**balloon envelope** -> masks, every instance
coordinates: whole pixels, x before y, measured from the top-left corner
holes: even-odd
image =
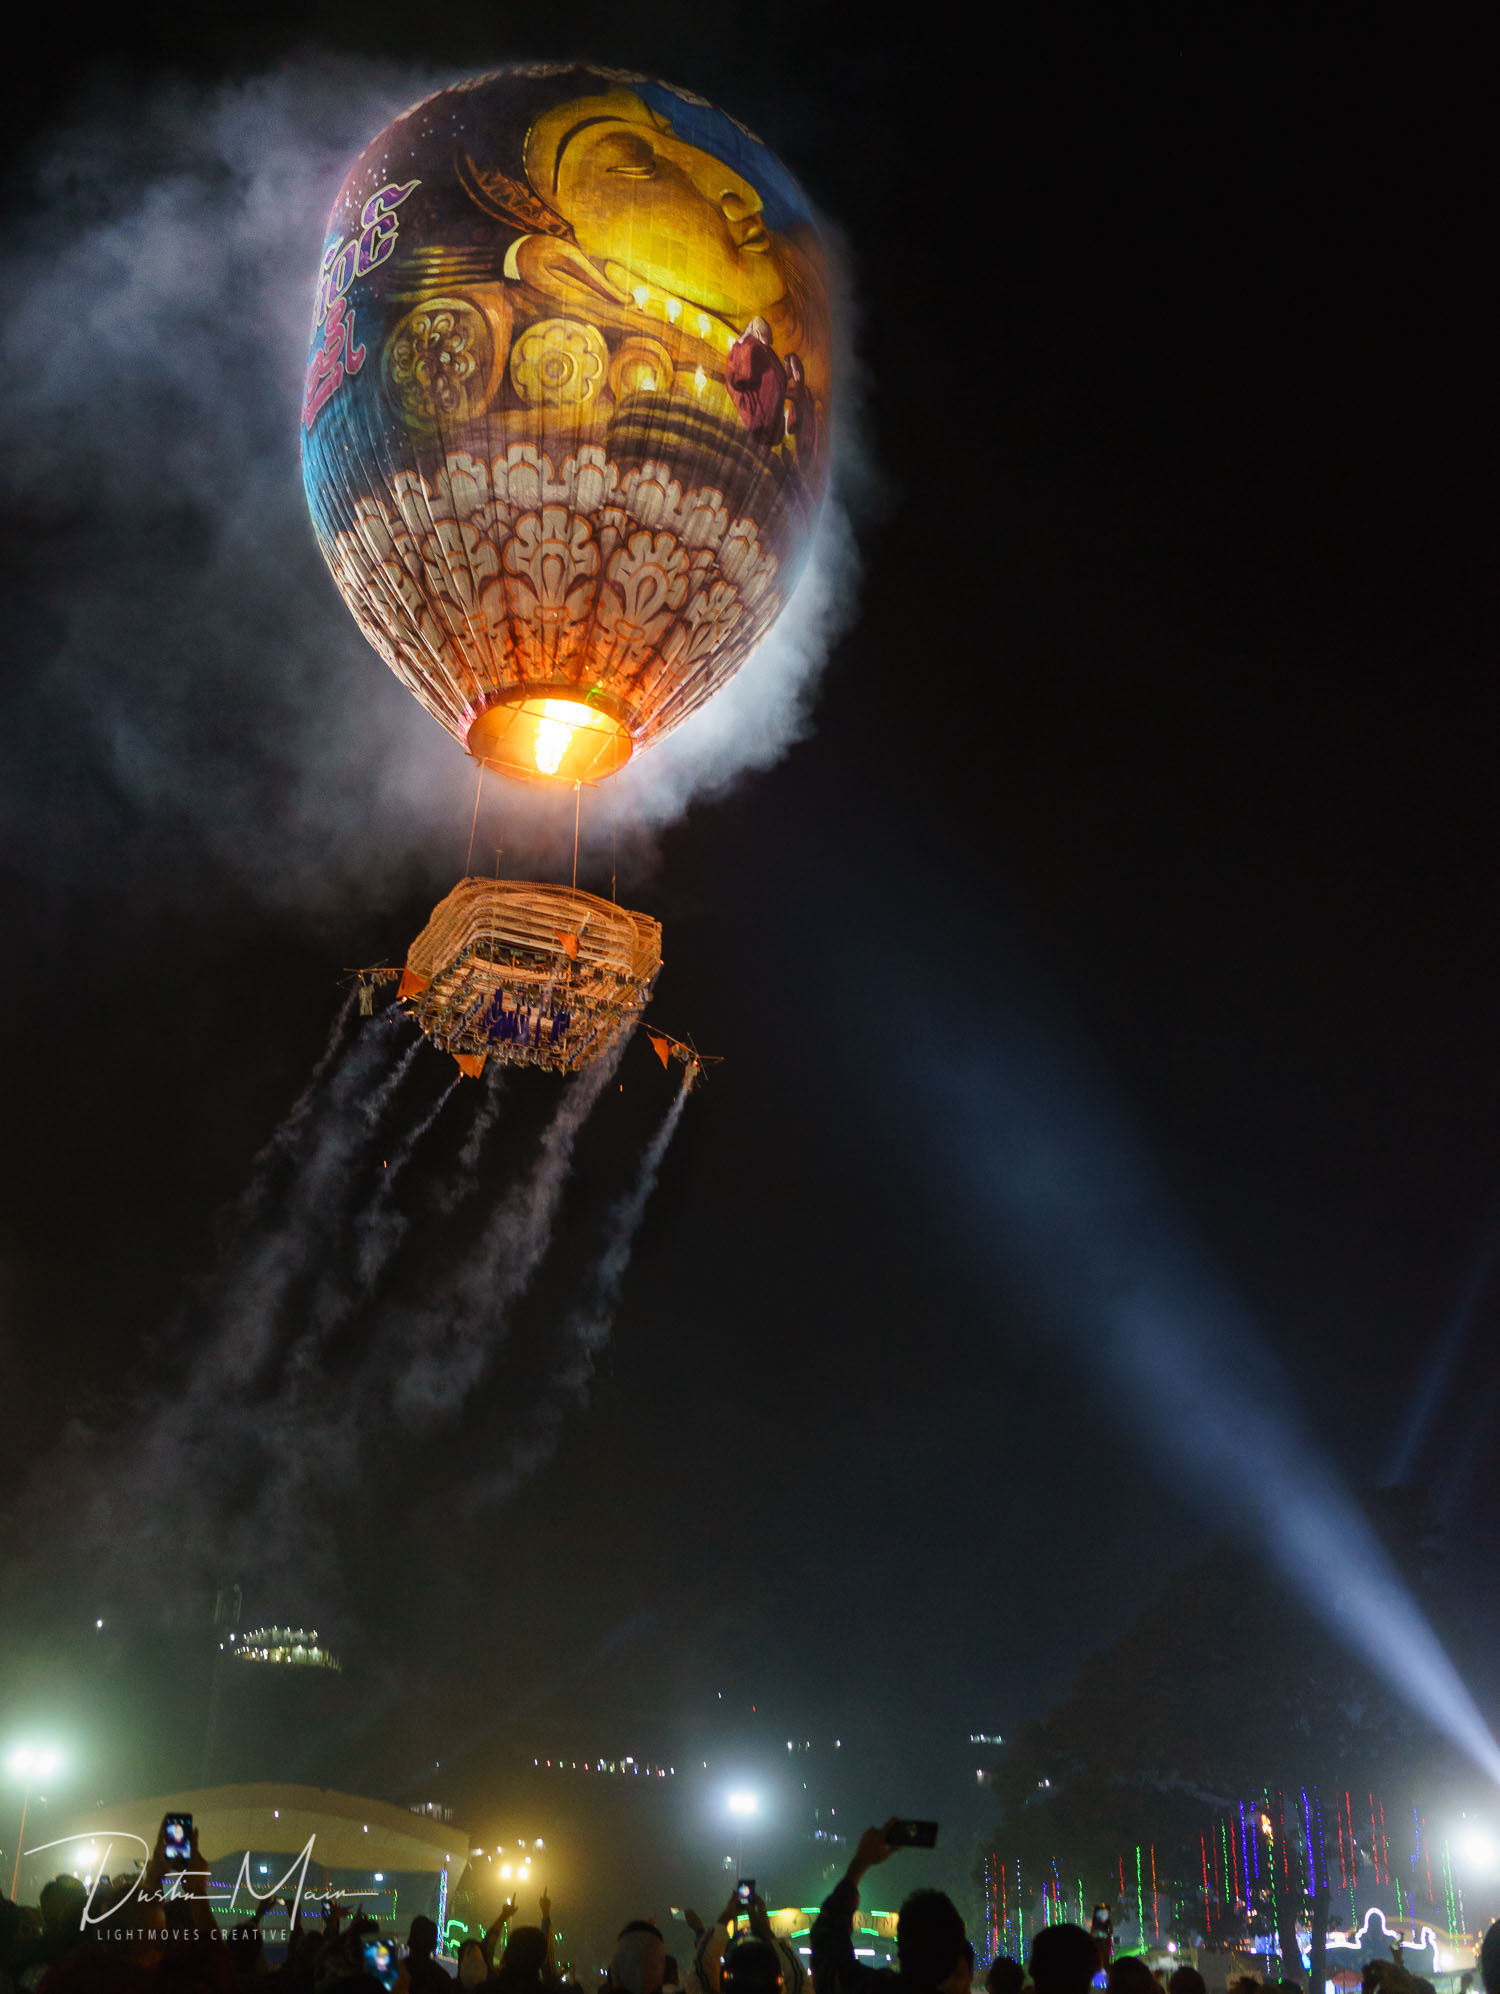
[[[744,662],[784,605],[808,549],[827,469],[830,344],[825,256],[811,212],[795,181],[759,141],[712,105],[646,78],[579,65],[531,65],[460,83],[419,104],[376,138],[350,171],[331,215],[320,268],[302,414],[304,481],[320,545],[360,629],[407,687],[477,758],[517,774],[595,781],[695,710]]]

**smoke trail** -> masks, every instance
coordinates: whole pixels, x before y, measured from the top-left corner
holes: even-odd
[[[358,991],[351,985],[336,1013],[326,1043],[293,1105],[252,1160],[248,1184],[226,1214],[225,1234],[232,1240],[241,1236],[258,1214],[268,1194],[276,1164],[295,1149],[317,1094],[341,1049]]]
[[[339,1053],[322,1089],[305,1089],[291,1115],[260,1153],[264,1158],[295,1117],[297,1126],[283,1148],[293,1156],[293,1173],[284,1193],[281,1219],[263,1222],[251,1237],[245,1223],[197,1307],[200,1321],[190,1324],[195,1363],[185,1390],[203,1397],[250,1388],[274,1347],[282,1326],[281,1313],[290,1290],[321,1259],[327,1240],[347,1218],[357,1187],[352,1165],[371,1132],[365,1110],[373,1082],[393,1047],[379,1020]],[[183,1344],[184,1325],[177,1324],[154,1339],[156,1350]]]
[[[397,1414],[429,1424],[455,1414],[486,1369],[509,1308],[524,1292],[545,1254],[579,1130],[619,1064],[627,1038],[571,1081],[543,1136],[537,1161],[524,1182],[509,1196],[447,1286],[423,1311],[395,1311],[356,1378],[331,1408],[300,1379],[260,1438],[265,1459],[253,1499],[232,1533],[235,1569],[249,1569],[264,1544],[296,1541],[301,1518],[316,1512],[326,1494],[358,1487],[368,1465],[371,1424],[377,1406],[395,1405]],[[365,1214],[361,1266],[377,1273],[409,1223],[401,1214]],[[394,1175],[460,1084],[455,1079],[391,1163]],[[330,1568],[323,1583],[334,1586],[338,1574]]]
[[[608,1338],[619,1305],[623,1283],[637,1234],[659,1175],[661,1165],[683,1113],[691,1086],[691,1073],[685,1073],[662,1124],[643,1153],[637,1179],[631,1190],[613,1206],[606,1220],[606,1242],[597,1273],[595,1294],[591,1307],[571,1317],[565,1335],[574,1355],[570,1366],[558,1374],[557,1383],[583,1396],[593,1371],[593,1356]]]
[[[259,1568],[267,1546],[305,1543],[305,1517],[317,1513],[323,1498],[358,1488],[368,1468],[367,1429],[379,1361],[343,1389],[360,1410],[354,1418],[344,1409],[330,1411],[323,1365],[329,1340],[366,1302],[409,1227],[409,1220],[390,1206],[395,1181],[462,1082],[456,1075],[387,1161],[371,1201],[353,1221],[355,1264],[353,1283],[340,1282],[335,1272],[321,1279],[304,1324],[278,1377],[275,1401],[256,1422],[250,1492],[227,1527],[225,1555],[229,1568],[242,1573]],[[337,1561],[326,1544],[320,1551],[324,1600],[338,1589]]]
[[[529,1285],[546,1251],[579,1130],[618,1067],[630,1034],[622,1033],[612,1047],[567,1084],[565,1094],[543,1136],[536,1164],[525,1180],[508,1196],[440,1300],[421,1315],[407,1318],[396,1336],[407,1358],[392,1388],[395,1405],[406,1415],[422,1419],[441,1418],[455,1411],[485,1372],[507,1312]]]
[[[507,1458],[499,1471],[468,1492],[470,1502],[485,1506],[505,1500],[552,1456],[567,1401],[586,1402],[596,1353],[609,1338],[633,1247],[666,1152],[682,1116],[692,1079],[686,1072],[661,1125],[643,1153],[637,1178],[630,1191],[611,1208],[606,1220],[606,1241],[597,1272],[594,1295],[588,1307],[571,1315],[563,1335],[565,1361],[549,1382],[547,1396],[526,1414],[527,1433],[508,1444]]]
[[[178,1354],[178,1376],[142,1387],[108,1428],[71,1421],[55,1457],[41,1464],[24,1500],[25,1522],[40,1534],[61,1529],[75,1552],[137,1590],[161,1589],[174,1602],[222,1568],[224,1518],[243,1508],[256,1478],[265,1412],[260,1400],[275,1351],[291,1329],[293,1339],[274,1376],[278,1390],[294,1391],[309,1365],[299,1345],[317,1332],[289,1321],[291,1299],[347,1224],[359,1179],[353,1167],[369,1138],[366,1099],[394,1050],[390,1034],[375,1025],[344,1047],[302,1106],[295,1165],[280,1217],[223,1266],[211,1291],[158,1339],[158,1350]],[[59,1503],[72,1510],[67,1523],[59,1523]]]
[[[435,1199],[438,1209],[445,1214],[452,1214],[472,1195],[477,1186],[477,1167],[490,1131],[498,1116],[504,1089],[504,1069],[499,1062],[490,1062],[483,1080],[483,1092],[469,1132],[459,1152],[458,1167],[449,1185],[438,1193]]]
[[[992,1017],[923,1048],[929,1080],[924,1097],[945,1151],[960,1150],[962,1169],[952,1174],[974,1207],[981,1239],[1008,1239],[1014,1265],[1024,1268],[1055,1330],[1096,1386],[1103,1382],[1150,1427],[1153,1459],[1164,1459],[1219,1517],[1226,1510],[1263,1543],[1315,1612],[1492,1778],[1500,1779],[1500,1747],[1357,1502],[1336,1476],[1297,1406],[1295,1389],[1267,1348],[1253,1319],[1188,1242],[1138,1145],[1079,1084],[1070,1063],[1022,1021],[1010,1020],[1008,1055],[994,1051],[1005,1028]]]
[[[368,1207],[355,1221],[356,1263],[361,1294],[368,1294],[407,1231],[410,1220],[391,1208],[396,1182],[419,1143],[432,1127],[462,1082],[461,1074],[448,1084],[424,1118],[407,1135],[390,1156]]]
[[[417,1033],[392,1072],[378,1087],[372,1090],[364,1105],[365,1119],[371,1130],[378,1124],[405,1078],[425,1040]]]
[[[302,1444],[303,1408],[310,1395],[322,1392],[321,1367],[329,1339],[367,1299],[407,1229],[408,1220],[390,1207],[394,1183],[422,1137],[431,1129],[459,1083],[456,1077],[388,1160],[368,1206],[353,1219],[355,1263],[353,1283],[340,1280],[336,1269],[323,1274],[306,1316],[304,1327],[292,1344],[278,1380],[277,1421],[267,1432],[268,1453],[284,1458],[291,1448]],[[371,1096],[364,1109],[367,1130],[377,1123],[381,1105],[392,1097],[400,1080],[425,1041],[419,1036],[394,1072]]]

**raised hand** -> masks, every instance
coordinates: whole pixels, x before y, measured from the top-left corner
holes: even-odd
[[[849,1878],[856,1880],[869,1868],[886,1860],[895,1851],[888,1838],[891,1831],[898,1825],[900,1818],[892,1816],[882,1827],[868,1827],[861,1836],[848,1872]]]

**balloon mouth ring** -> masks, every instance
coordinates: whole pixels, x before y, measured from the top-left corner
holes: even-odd
[[[617,772],[630,757],[633,745],[621,703],[610,695],[565,684],[527,686],[487,706],[470,723],[464,745],[471,756],[492,769],[521,779],[567,784],[595,784]]]

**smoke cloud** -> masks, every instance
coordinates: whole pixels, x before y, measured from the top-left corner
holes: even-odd
[[[178,82],[97,90],[47,143],[15,200],[0,273],[10,303],[0,335],[9,389],[0,418],[0,497],[27,546],[31,594],[22,611],[32,669],[2,696],[0,735],[14,745],[0,816],[12,860],[48,877],[76,877],[108,837],[121,875],[157,885],[172,874],[183,834],[265,906],[307,912],[446,884],[463,862],[473,804],[474,765],[402,689],[358,633],[319,558],[301,494],[298,419],[313,286],[327,213],[349,162],[383,123],[449,78],[319,56],[237,85],[203,89]],[[843,490],[828,506],[810,564],[782,619],[735,682],[622,778],[609,807],[584,811],[585,844],[596,862],[608,853],[616,814],[623,852],[640,854],[654,827],[779,756],[807,727],[819,671],[850,606],[857,566],[846,506],[856,459],[845,447]],[[505,819],[507,870],[564,865],[573,827],[498,779],[485,785]]]

